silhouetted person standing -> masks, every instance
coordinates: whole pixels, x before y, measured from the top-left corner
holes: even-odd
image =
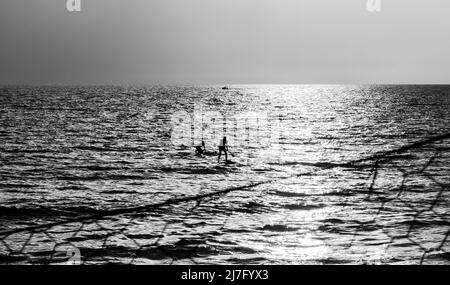
[[[226,137],[224,136],[219,142],[219,149],[218,158],[218,162],[220,162],[220,159],[222,152],[223,151],[225,155],[225,162],[229,161],[228,160],[227,155],[228,149]]]

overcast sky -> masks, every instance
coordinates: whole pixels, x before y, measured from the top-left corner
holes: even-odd
[[[382,0],[382,11],[376,14],[366,11],[366,0],[82,0],[82,13],[70,13],[66,11],[66,0],[0,0],[0,84],[217,84],[250,83],[450,83],[450,0]]]

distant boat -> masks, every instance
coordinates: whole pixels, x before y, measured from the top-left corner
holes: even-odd
[[[230,89],[226,86],[222,87],[222,90],[226,90]]]

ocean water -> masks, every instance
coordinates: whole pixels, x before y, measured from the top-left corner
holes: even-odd
[[[0,231],[4,232],[59,221],[83,215],[99,215],[112,210],[146,206],[183,197],[192,197],[229,189],[226,193],[158,206],[122,214],[61,224],[32,231],[28,230],[0,235],[0,263],[60,263],[75,255],[77,262],[89,264],[118,263],[151,264],[295,264],[431,263],[449,264],[450,201],[448,191],[450,176],[449,138],[417,146],[384,160],[369,159],[350,165],[344,164],[436,136],[450,133],[450,86],[262,85],[233,85],[224,90],[221,86],[192,86],[0,87]],[[232,163],[217,162],[218,141],[227,136]],[[194,149],[204,139],[208,153],[203,156],[195,155]]]

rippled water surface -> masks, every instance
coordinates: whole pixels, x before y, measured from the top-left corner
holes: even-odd
[[[62,220],[79,215],[96,214],[113,209],[148,205],[185,196],[192,196],[248,185],[219,196],[157,208],[138,215],[118,215],[97,221],[63,224],[31,236],[28,231],[2,237],[0,246],[1,262],[42,262],[57,246],[72,246],[79,249],[82,261],[88,263],[112,262],[145,264],[192,263],[272,264],[339,263],[449,263],[449,235],[450,223],[448,185],[450,176],[448,139],[419,146],[387,161],[370,160],[351,167],[341,164],[450,132],[450,88],[446,86],[336,86],[254,85],[250,86],[215,86],[145,87],[0,87],[0,230],[4,231]],[[227,136],[232,164],[217,163],[217,143],[223,135]],[[209,154],[201,157],[195,155],[193,146],[200,144],[203,137]],[[50,257],[58,262],[58,255]]]

